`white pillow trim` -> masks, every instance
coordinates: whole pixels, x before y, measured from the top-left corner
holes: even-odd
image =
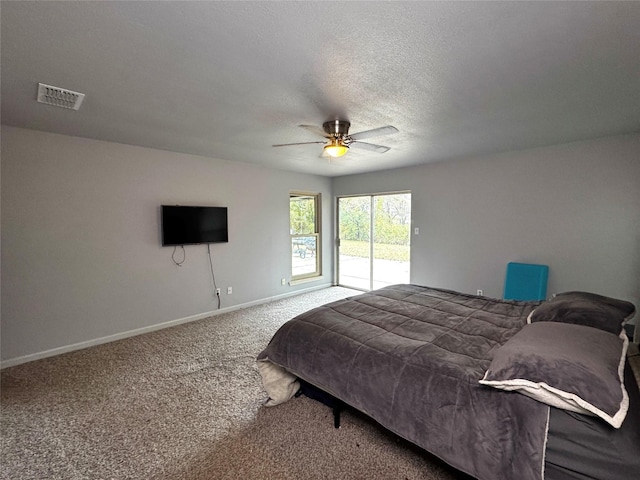
[[[623,342],[622,355],[619,363],[618,372],[622,394],[622,399],[618,410],[615,415],[611,416],[601,410],[575,394],[569,393],[551,386],[544,382],[534,382],[524,379],[516,379],[500,381],[493,381],[485,380],[490,371],[487,371],[479,383],[507,391],[515,391],[534,399],[555,407],[576,412],[600,417],[615,428],[619,428],[624,420],[628,411],[629,403],[629,398],[624,385],[624,369],[628,340],[623,330],[619,335]]]
[[[541,479],[545,480],[546,451],[548,440],[549,427],[550,419],[550,409],[548,406],[547,409],[545,431],[543,449],[541,465]]]
[[[531,320],[532,316],[536,309],[533,309],[527,317],[527,324],[531,324],[532,322]]]

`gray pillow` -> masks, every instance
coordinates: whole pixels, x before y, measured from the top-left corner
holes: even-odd
[[[518,392],[554,407],[600,417],[616,428],[620,427],[627,413],[629,401],[623,382],[623,372],[628,341],[624,333],[616,336],[598,329],[571,324],[548,322],[540,322],[525,326],[507,342],[497,349],[489,368],[480,383],[499,389]]]
[[[528,317],[528,323],[540,322],[540,321],[569,323],[594,327],[617,335],[623,330],[624,324],[635,314],[635,306],[629,302],[587,292],[567,292],[556,295],[553,299],[540,305]]]

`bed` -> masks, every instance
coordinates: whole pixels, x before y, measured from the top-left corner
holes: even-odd
[[[506,301],[435,288],[406,284],[390,286],[318,307],[284,323],[258,357],[257,362],[268,397],[266,406],[275,406],[292,398],[298,390],[300,378],[374,419],[384,427],[437,456],[459,470],[482,480],[513,479],[557,480],[594,479],[619,480],[633,478],[640,469],[640,403],[638,387],[625,359],[628,342],[622,326],[636,311],[631,303],[583,292],[566,292],[547,302]]]

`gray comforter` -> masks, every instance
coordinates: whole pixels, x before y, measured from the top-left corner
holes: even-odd
[[[390,430],[434,454],[460,470],[480,479],[543,479],[545,444],[550,407],[517,393],[504,392],[478,384],[492,360],[493,352],[525,325],[527,316],[540,302],[504,301],[413,285],[395,285],[316,308],[291,320],[281,327],[258,359],[265,367],[261,372],[282,366],[282,380],[292,393],[292,375],[302,378],[368,415]],[[276,380],[265,378],[265,387],[270,395],[278,389]]]

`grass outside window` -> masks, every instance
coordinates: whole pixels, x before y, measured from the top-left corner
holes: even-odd
[[[407,245],[384,244],[374,243],[375,258],[380,259],[407,262],[410,258],[410,247]],[[368,242],[349,240],[341,240],[340,247],[340,251],[341,255],[368,258],[370,254],[370,247]]]

